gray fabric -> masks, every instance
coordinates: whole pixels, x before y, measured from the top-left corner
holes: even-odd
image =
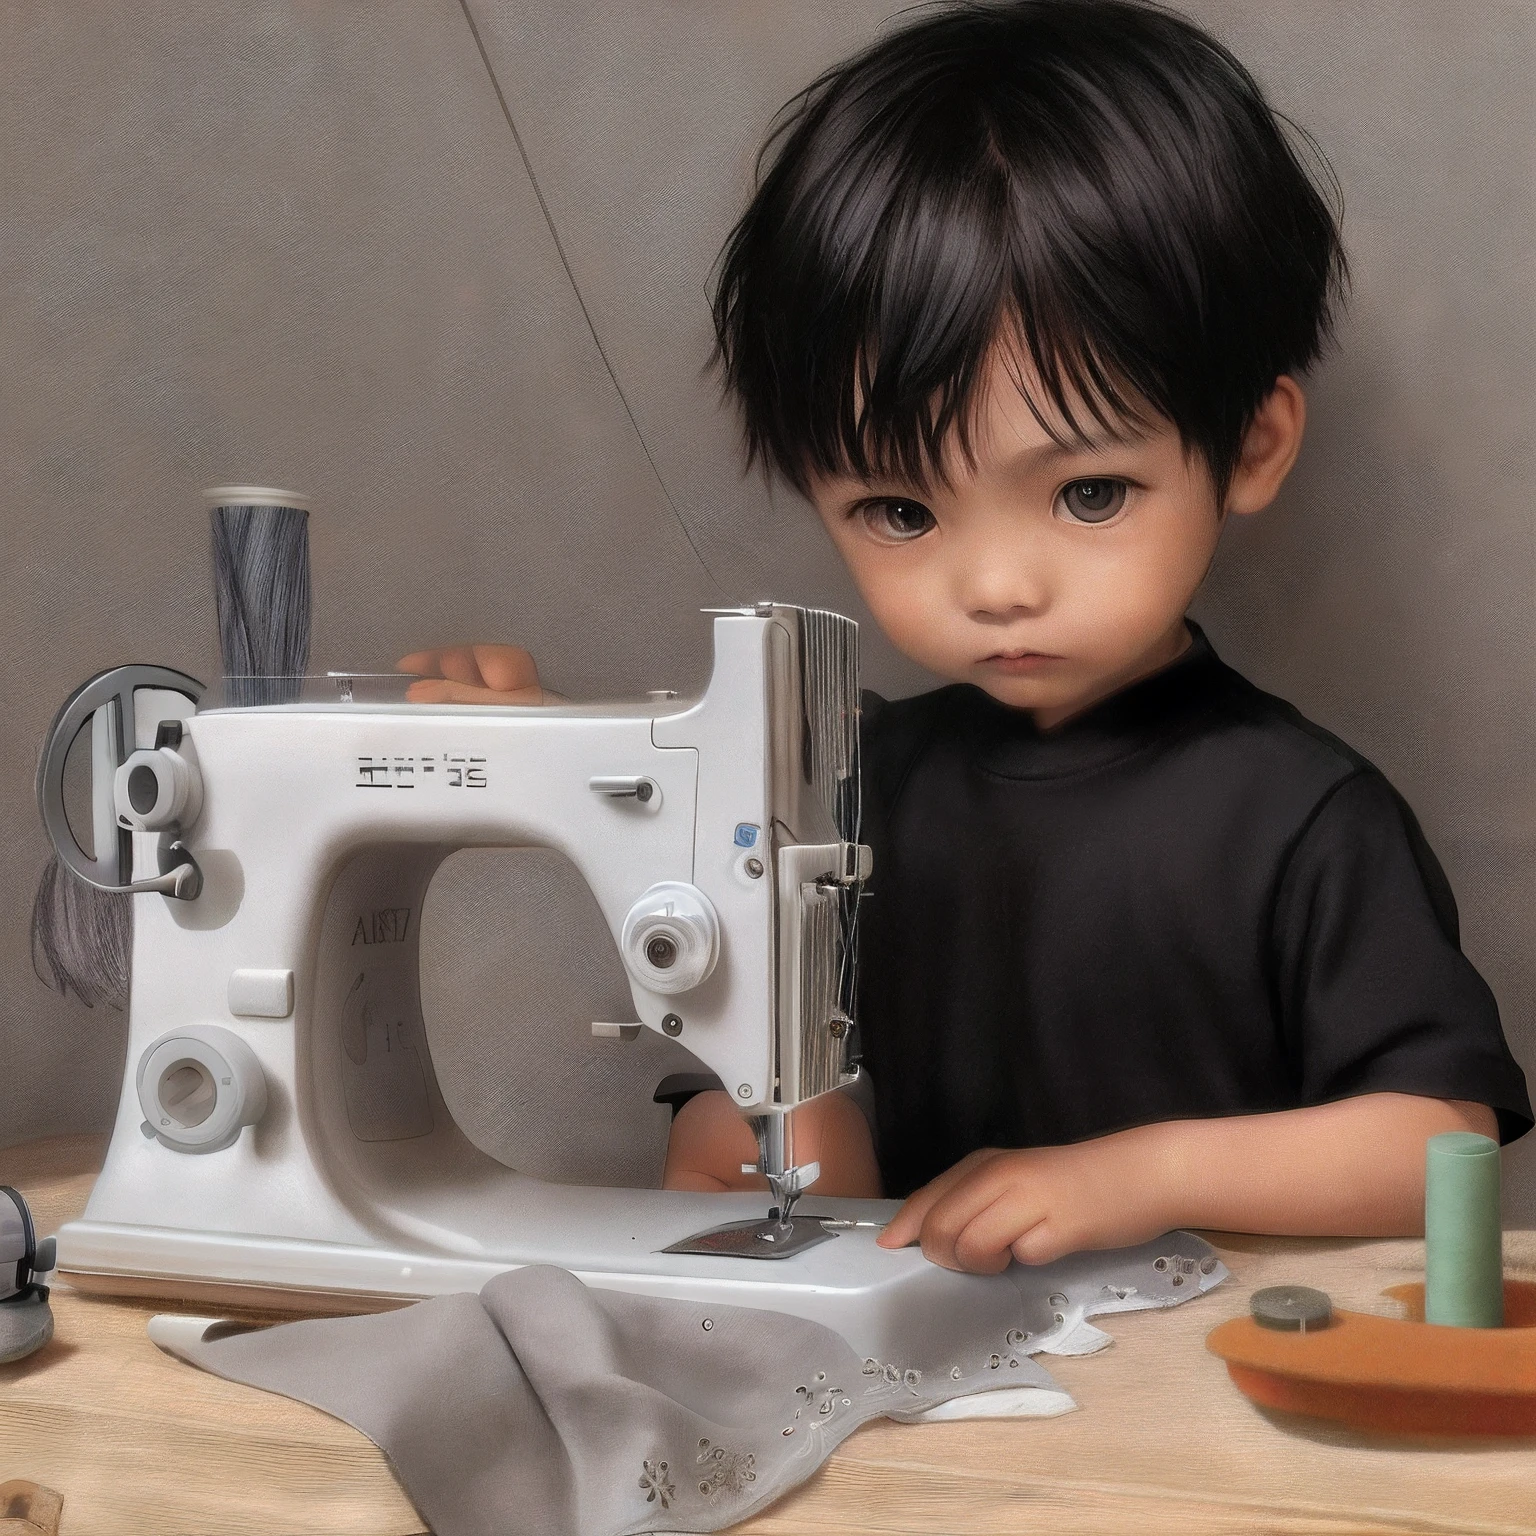
[[[736,1523],[806,1479],[851,1431],[875,1416],[912,1420],[953,1398],[1024,1386],[1060,1390],[1014,1333],[951,1347],[954,1317],[934,1318],[903,1360],[860,1360],[838,1335],[820,1324],[776,1313],[588,1288],[566,1270],[532,1265],[494,1277],[480,1293],[444,1296],[387,1314],[301,1322],[230,1336],[217,1324],[200,1339],[166,1347],[204,1370],[311,1403],[353,1425],[379,1444],[436,1536],[604,1536],[643,1531],[708,1531]],[[1058,1315],[1065,1325],[1052,1336],[1063,1354],[1089,1352],[1108,1340],[1085,1316],[1191,1300],[1225,1276],[1206,1243],[1180,1232],[1133,1250],[1080,1256],[1038,1269],[1014,1265],[1020,1328]]]
[[[313,496],[314,666],[372,669],[421,644],[472,638],[529,642],[555,686],[579,693],[695,684],[706,662],[698,605],[766,594],[863,611],[804,506],[738,474],[734,426],[703,374],[709,263],[749,188],[752,151],[777,104],[903,7],[881,0],[473,0],[471,8],[586,306],[578,302],[460,6],[447,0],[382,0],[361,8],[264,0],[43,0],[5,8],[0,39],[5,235],[0,244],[0,354],[7,358],[0,449],[8,559],[0,562],[6,732],[0,736],[0,1143],[110,1125],[124,1069],[122,1016],[51,993],[32,975],[27,907],[48,851],[31,798],[37,745],[64,695],[93,670],[147,658],[213,677],[217,641],[200,489],[242,479]],[[1536,388],[1536,5],[1527,0],[1453,6],[1430,0],[1191,0],[1293,117],[1317,134],[1341,175],[1356,284],[1340,347],[1313,379],[1308,445],[1279,506],[1233,528],[1198,612],[1224,656],[1368,753],[1411,800],[1458,893],[1466,948],[1498,995],[1516,1054],[1536,1072],[1536,830],[1529,785],[1536,745],[1531,400]],[[1507,1155],[1508,1219],[1536,1223],[1536,1137]],[[866,682],[896,695],[925,681],[866,629]],[[519,956],[509,950],[476,972],[486,996],[517,991]],[[515,1094],[486,1102],[485,1141],[508,1135]]]

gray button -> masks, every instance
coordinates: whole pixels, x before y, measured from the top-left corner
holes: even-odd
[[[1321,1290],[1299,1285],[1282,1285],[1263,1288],[1253,1293],[1250,1301],[1251,1315],[1260,1326],[1278,1330],[1304,1332],[1328,1326],[1332,1312],[1330,1297]]]

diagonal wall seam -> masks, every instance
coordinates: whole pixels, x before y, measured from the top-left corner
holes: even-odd
[[[460,7],[524,167],[556,252],[603,365],[611,381],[651,472],[691,551],[711,583],[719,587],[714,574],[705,560],[662,477],[614,368],[602,343],[566,253],[524,143],[469,6],[469,0],[459,0]]]

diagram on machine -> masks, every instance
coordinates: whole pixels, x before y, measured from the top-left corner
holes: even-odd
[[[360,969],[343,1002],[341,1024],[343,1082],[349,1123],[356,1139],[367,1142],[405,1140],[429,1134],[434,1124],[426,1078],[415,1037],[414,1010],[400,992],[410,982],[384,968]]]

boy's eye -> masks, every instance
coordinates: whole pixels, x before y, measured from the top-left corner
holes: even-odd
[[[892,542],[905,542],[917,538],[937,525],[932,512],[920,502],[903,498],[883,498],[862,503],[856,510],[868,529],[877,536]]]
[[[1102,477],[1072,481],[1059,492],[1059,504],[1068,520],[1089,524],[1104,523],[1116,516],[1124,505],[1128,487],[1124,480]]]

